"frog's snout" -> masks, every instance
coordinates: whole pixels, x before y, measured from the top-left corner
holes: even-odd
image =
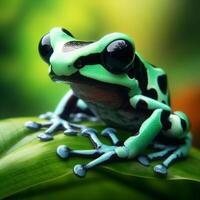
[[[39,53],[42,59],[48,64],[50,64],[50,58],[53,52],[53,49],[50,42],[50,35],[49,33],[45,35],[41,38],[41,39],[39,43],[38,49],[39,51]]]

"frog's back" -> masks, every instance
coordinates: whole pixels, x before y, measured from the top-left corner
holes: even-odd
[[[131,78],[135,78],[137,80],[142,93],[142,95],[149,97],[165,104],[170,105],[169,93],[168,88],[167,78],[166,74],[163,69],[156,67],[153,65],[144,60],[138,53],[136,53],[134,61],[134,66],[130,72],[128,74]]]

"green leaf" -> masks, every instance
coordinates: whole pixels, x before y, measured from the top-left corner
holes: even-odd
[[[79,136],[64,136],[64,134],[56,134],[53,141],[46,142],[42,142],[37,139],[37,135],[42,131],[35,133],[24,128],[24,122],[31,120],[39,121],[38,119],[30,118],[18,118],[14,119],[1,120],[0,125],[0,198],[10,197],[22,199],[54,199],[59,196],[59,200],[66,197],[87,197],[89,190],[91,198],[97,196],[102,199],[111,194],[113,198],[124,198],[134,194],[135,198],[149,199],[164,195],[168,195],[167,188],[171,191],[179,187],[182,189],[186,186],[187,189],[192,187],[191,191],[196,187],[200,187],[200,151],[196,149],[192,149],[190,155],[187,159],[178,162],[169,168],[169,174],[165,179],[155,176],[152,169],[156,162],[153,162],[150,167],[145,167],[134,161],[121,162],[121,161],[100,166],[88,172],[86,178],[82,179],[75,177],[72,170],[74,165],[88,162],[90,159],[82,158],[71,158],[65,161],[59,159],[55,152],[57,145],[65,144],[74,149],[89,149],[93,148],[89,142],[88,138]],[[106,127],[101,124],[94,124],[90,123],[88,126],[97,128],[99,131]],[[123,139],[127,138],[129,134],[119,130]],[[142,189],[137,186],[142,184],[145,187]],[[105,138],[100,138],[106,143],[108,143]],[[185,190],[180,193],[184,194],[189,190]],[[146,189],[146,194],[141,191]]]

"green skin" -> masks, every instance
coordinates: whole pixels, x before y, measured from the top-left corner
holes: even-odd
[[[65,131],[66,135],[76,135],[78,129],[83,135],[89,137],[95,145],[96,149],[88,150],[72,150],[64,145],[57,147],[57,153],[61,158],[66,159],[72,155],[78,155],[93,156],[98,157],[86,165],[76,165],[73,172],[80,177],[84,177],[87,171],[95,166],[115,158],[120,159],[130,159],[137,158],[140,163],[147,166],[151,160],[166,157],[162,164],[154,166],[154,171],[159,174],[166,175],[168,166],[174,161],[180,158],[187,156],[191,145],[190,123],[186,115],[181,112],[173,112],[170,106],[168,90],[163,93],[157,78],[166,74],[162,69],[153,66],[147,62],[136,52],[135,55],[143,65],[147,78],[146,90],[154,89],[157,93],[157,97],[153,98],[145,92],[141,87],[143,79],[131,78],[125,72],[118,74],[110,72],[101,64],[87,64],[79,69],[75,67],[75,62],[81,57],[103,52],[106,47],[114,41],[119,40],[129,41],[134,48],[134,43],[132,39],[125,34],[119,33],[115,33],[109,34],[97,41],[84,46],[67,51],[63,51],[63,47],[66,43],[77,40],[73,37],[65,32],[60,28],[53,28],[50,32],[50,43],[53,49],[53,53],[50,57],[50,63],[49,70],[50,76],[53,72],[53,80],[59,82],[67,82],[71,85],[72,89],[61,101],[57,107],[54,113],[43,114],[42,118],[50,119],[48,123],[42,124],[31,122],[25,125],[29,128],[36,129],[43,127],[50,127],[38,137],[42,140],[49,140],[53,138],[53,133],[62,127]],[[62,116],[64,110],[70,98],[74,93],[78,98],[76,106],[83,110],[90,109],[94,114],[97,109],[99,113],[103,113],[104,109],[108,109],[111,116],[109,120],[115,125],[126,129],[134,131],[134,127],[138,126],[136,135],[131,136],[119,145],[119,141],[115,134],[115,130],[111,128],[103,130],[102,134],[110,138],[113,144],[112,146],[102,144],[97,137],[94,129],[85,129],[81,126],[71,123]],[[126,118],[126,113],[123,117],[124,127],[121,122],[122,118],[115,118],[118,108],[113,108],[118,98],[112,98],[113,102],[107,104],[107,96],[105,102],[100,102],[88,88],[91,87],[91,83],[97,84],[103,84],[109,88],[121,87],[127,89],[127,96],[126,100],[130,107],[129,114],[138,115],[139,119],[130,126],[131,121]],[[156,149],[160,150],[146,155],[142,154],[150,144]],[[73,76],[79,72],[79,78],[85,80],[77,84],[73,82]],[[106,120],[105,115],[101,114],[97,117],[101,120],[110,125]],[[95,119],[94,115],[86,115],[86,119]],[[120,100],[121,93],[116,92]],[[89,79],[90,84],[86,84]],[[160,140],[155,140],[159,136]],[[82,92],[86,86],[86,90]],[[106,92],[106,88],[102,89]],[[164,140],[166,142],[159,142]],[[104,105],[99,107],[100,104]]]

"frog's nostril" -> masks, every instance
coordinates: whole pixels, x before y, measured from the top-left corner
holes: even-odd
[[[63,32],[71,37],[74,37],[69,31],[63,28],[62,29]]]
[[[50,35],[49,33],[45,35],[41,38],[38,48],[40,55],[45,62],[49,64],[50,64],[50,56],[52,55],[53,51],[53,49],[50,43]]]

